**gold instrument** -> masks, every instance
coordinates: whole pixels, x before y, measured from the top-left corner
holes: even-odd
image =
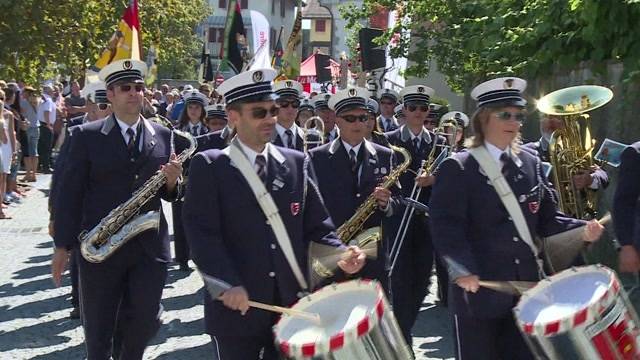
[[[319,146],[324,144],[324,123],[321,117],[317,116],[312,116],[304,122],[303,127],[303,152],[306,153],[308,152],[308,146],[313,144],[313,147]],[[318,140],[310,140],[309,137],[311,135],[316,135],[318,138]]]
[[[550,161],[553,168],[552,180],[557,192],[559,209],[565,213],[583,219],[590,219],[596,217],[597,198],[594,191],[580,191],[574,187],[573,176],[581,171],[588,170],[594,164],[592,152],[595,140],[591,138],[588,112],[605,105],[612,99],[613,95],[612,91],[606,87],[591,85],[583,85],[560,89],[549,94],[538,100],[537,105],[538,110],[547,115],[559,117],[563,123],[563,128],[555,131],[551,136],[549,147]],[[583,118],[584,126],[579,122]]]
[[[381,227],[379,226],[362,231],[363,225],[374,212],[378,206],[374,195],[370,194],[367,198],[356,210],[353,216],[343,223],[337,230],[337,235],[343,243],[348,244],[356,245],[372,257],[377,256],[377,245],[381,238]],[[407,150],[401,147],[391,146],[392,150],[401,154],[403,158],[403,162],[392,171],[379,186],[388,189],[399,180],[399,178],[408,168],[411,163],[411,156]],[[336,267],[330,264],[335,262],[331,256],[324,259],[313,259],[312,265],[314,272],[322,277],[328,277],[333,275],[333,271],[329,268]]]
[[[158,228],[161,214],[155,210],[139,214],[140,209],[152,199],[153,199],[158,191],[166,182],[166,177],[163,172],[159,172],[150,178],[139,188],[134,193],[131,198],[114,209],[93,228],[89,231],[83,231],[78,237],[81,243],[80,248],[82,256],[88,261],[94,263],[101,263],[127,242],[142,232]],[[190,144],[188,148],[184,150],[178,155],[176,160],[181,163],[188,159],[195,151],[197,146],[196,140],[188,133],[172,130],[171,137],[171,147],[173,152],[175,134],[187,138]]]

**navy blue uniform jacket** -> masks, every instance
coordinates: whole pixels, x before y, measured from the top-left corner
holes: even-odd
[[[301,290],[251,189],[240,172],[222,150],[213,149],[199,153],[191,160],[190,173],[183,210],[183,222],[193,258],[201,271],[216,278],[223,284],[234,286],[243,286],[247,291],[251,300],[288,306],[296,301]],[[307,254],[310,241],[335,246],[342,245],[333,232],[333,225],[313,180],[313,171],[307,163],[309,175],[305,199],[303,167],[305,156],[301,152],[269,145],[266,185],[276,204],[289,235],[296,258],[303,273],[307,271]],[[206,331],[213,335],[236,336],[263,336],[273,326],[273,314],[262,310],[252,309],[244,316],[205,294],[205,315]]]
[[[54,206],[56,213],[54,225],[56,230],[54,240],[56,247],[70,247],[78,243],[77,236],[83,230],[90,230],[113,209],[130,198],[135,190],[158,171],[160,167],[168,162],[170,151],[170,129],[144,119],[142,153],[132,162],[116,119],[112,116],[76,127],[69,138],[62,173],[58,175],[57,184],[55,188],[58,193]],[[159,231],[146,231],[132,241],[140,241],[147,255],[160,261],[167,262],[171,260],[165,219],[162,215]],[[172,202],[180,192],[178,185],[177,191],[172,194],[167,194],[163,186],[157,196],[146,204],[141,211],[161,210],[160,197]],[[63,189],[67,190],[63,194],[59,192]],[[176,151],[181,147],[177,144]]]
[[[617,188],[614,196],[613,213],[615,228],[619,243],[622,245],[634,245],[640,252],[640,142],[636,142],[625,149],[621,156],[621,162]]]
[[[511,280],[534,281],[539,279],[538,267],[532,251],[526,243],[520,238],[516,228],[498,195],[475,159],[466,150],[444,161],[441,165],[437,175],[430,202],[433,241],[437,251],[447,263],[452,281],[461,276],[472,274],[478,275],[481,280]],[[583,221],[568,218],[559,212],[543,177],[539,160],[529,152],[521,151],[514,160],[517,172],[506,179],[519,202],[533,239],[536,235],[549,236],[582,225]],[[508,316],[515,303],[515,297],[481,287],[477,293],[468,293],[453,284],[450,300],[455,312],[483,318],[497,318]]]

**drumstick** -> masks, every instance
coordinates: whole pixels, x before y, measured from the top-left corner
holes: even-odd
[[[479,283],[480,286],[491,289],[495,291],[506,293],[512,295],[520,295],[533,287],[537,284],[536,282],[520,281],[488,281],[480,280]]]
[[[260,309],[278,313],[284,314],[295,317],[303,318],[314,323],[319,324],[321,323],[321,319],[319,314],[302,311],[268,304],[266,304],[249,300],[249,306]]]

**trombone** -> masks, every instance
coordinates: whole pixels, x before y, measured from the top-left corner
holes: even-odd
[[[321,117],[317,116],[312,116],[303,123],[303,151],[305,154],[308,152],[309,146],[316,147],[324,144],[324,123]],[[311,140],[311,137],[316,137],[316,139]]]

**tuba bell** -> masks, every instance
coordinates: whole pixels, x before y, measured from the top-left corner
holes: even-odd
[[[318,116],[312,116],[303,123],[303,151],[306,155],[309,149],[309,145],[312,145],[312,148],[319,146],[324,144],[324,123],[322,119]],[[316,135],[318,140],[311,140],[310,137]]]
[[[605,105],[612,99],[613,95],[612,91],[606,87],[591,85],[582,85],[560,89],[549,94],[538,100],[537,105],[538,110],[546,115],[559,117],[562,121],[563,127],[552,134],[549,143],[550,162],[553,167],[552,181],[557,191],[559,208],[562,212],[581,219],[591,219],[596,217],[597,201],[596,194],[592,191],[581,191],[575,188],[572,177],[585,169],[589,169],[594,163],[592,152],[595,140],[591,138],[588,112]],[[584,119],[581,126],[580,119]]]

